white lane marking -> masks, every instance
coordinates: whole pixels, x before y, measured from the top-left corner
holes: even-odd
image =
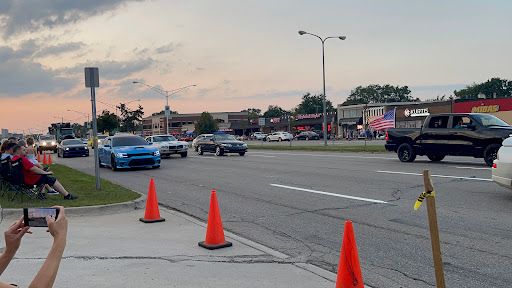
[[[358,197],[345,195],[338,194],[314,190],[301,188],[276,184],[269,184],[272,186],[302,191],[326,195],[338,197],[351,199],[363,201],[378,203],[382,203],[386,204],[388,203],[384,201],[371,199]]]
[[[486,168],[479,167],[481,168],[475,167],[457,167],[457,166],[454,168],[463,169],[467,169],[482,170],[491,170],[491,168],[490,167]]]
[[[430,175],[433,177],[447,178],[462,179],[472,180],[483,181],[493,181],[492,179],[478,178],[466,177],[460,176],[456,176],[438,175]],[[423,176],[423,174],[415,173],[402,172],[390,171],[375,171],[381,173],[400,174],[406,175]]]
[[[189,156],[187,157],[193,158],[208,159],[219,159],[216,157],[210,157],[196,156]]]

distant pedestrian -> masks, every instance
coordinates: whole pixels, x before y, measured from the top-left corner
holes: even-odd
[[[371,135],[370,130],[366,130],[366,137],[371,140]]]

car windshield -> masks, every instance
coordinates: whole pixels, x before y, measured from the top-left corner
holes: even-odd
[[[177,140],[174,136],[168,135],[164,136],[154,136],[153,138],[153,142],[162,142],[173,141],[177,141]]]
[[[495,116],[491,115],[484,114],[480,115],[473,115],[474,119],[480,124],[484,126],[510,126],[510,125],[499,118]]]
[[[215,139],[218,140],[224,141],[227,140],[236,140],[232,135],[226,134],[217,134],[216,136],[215,134]]]
[[[113,147],[126,146],[135,146],[148,145],[148,143],[143,138],[135,136],[130,136],[128,137],[116,137],[112,138],[112,145]]]
[[[83,145],[83,142],[81,140],[75,139],[71,139],[69,140],[63,140],[62,143],[63,146],[72,145]]]
[[[41,141],[46,140],[52,140],[56,139],[52,136],[40,136],[40,139]]]

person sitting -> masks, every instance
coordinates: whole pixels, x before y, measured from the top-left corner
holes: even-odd
[[[59,208],[59,214],[57,219],[55,220],[50,216],[46,216],[46,220],[48,224],[48,231],[54,239],[52,247],[44,263],[30,285],[30,287],[52,287],[56,278],[66,244],[67,238],[68,221],[65,215],[64,207],[60,206],[55,206],[51,208]],[[0,275],[3,273],[17,252],[21,244],[21,240],[25,234],[32,234],[29,227],[24,225],[24,219],[23,216],[19,220],[13,223],[4,233],[5,241],[5,250],[0,256]],[[9,285],[9,284],[0,282],[0,287],[17,287],[13,284]]]
[[[454,126],[454,129],[461,129],[463,128],[462,124],[463,126],[463,121],[464,120],[460,119],[456,122],[458,123]]]
[[[2,158],[2,160],[8,157],[13,157],[13,152],[12,150],[15,145],[18,145],[16,144],[11,142],[7,142],[7,144],[5,144],[5,148],[4,152],[2,152],[1,160]],[[2,145],[2,148],[4,148],[4,145]]]
[[[36,158],[37,152],[35,148],[33,146],[35,142],[34,141],[32,137],[28,137],[26,143],[22,140],[18,142],[18,145],[24,147],[26,152],[25,151],[26,156],[24,156],[38,168],[43,170],[47,172],[50,167],[49,166],[45,168],[40,164],[38,162]],[[45,187],[47,191],[47,194],[52,195],[60,194],[59,193],[46,184]]]
[[[11,161],[16,161],[21,158],[23,169],[23,173],[24,181],[26,185],[38,185],[47,184],[59,193],[64,196],[64,200],[73,200],[79,197],[67,192],[57,179],[47,175],[53,175],[53,172],[47,171],[41,169],[36,166],[25,157],[26,153],[25,149],[26,148],[16,144],[12,149],[14,156]]]

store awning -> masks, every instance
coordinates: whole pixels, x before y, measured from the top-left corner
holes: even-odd
[[[362,117],[354,117],[350,118],[343,118],[339,120],[339,125],[361,125],[363,124],[363,120]]]

